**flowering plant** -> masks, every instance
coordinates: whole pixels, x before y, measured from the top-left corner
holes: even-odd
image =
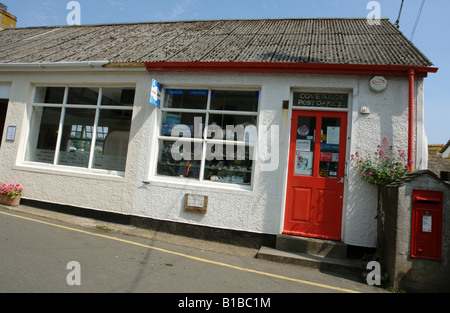
[[[19,184],[13,185],[15,184],[10,184],[8,185],[4,183],[0,183],[0,195],[5,195],[13,199],[17,197],[22,195],[23,189]]]
[[[402,177],[407,174],[409,165],[405,151],[400,150],[394,151],[393,146],[390,145],[389,141],[386,137],[382,139],[382,143],[374,154],[368,157],[362,157],[360,153],[358,152],[351,156],[352,160],[355,161],[355,165],[362,174],[362,178],[371,184],[377,186],[385,186]]]

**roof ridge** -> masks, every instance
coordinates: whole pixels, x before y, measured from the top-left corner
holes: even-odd
[[[229,22],[247,21],[274,21],[303,20],[367,20],[367,17],[307,17],[303,18],[265,18],[243,19],[210,19],[188,20],[159,21],[128,22],[106,23],[92,24],[70,25],[58,25],[36,26],[19,27],[11,28],[5,28],[11,30],[30,29],[53,28],[64,28],[87,27],[117,26],[133,25],[154,24],[188,23],[212,22],[231,21]],[[380,18],[380,20],[390,20],[386,17],[384,18]]]

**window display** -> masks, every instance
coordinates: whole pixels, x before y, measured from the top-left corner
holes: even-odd
[[[254,149],[255,140],[249,140],[248,127],[257,125],[257,119],[259,96],[259,91],[202,90],[166,89],[162,110],[162,123],[160,128],[158,161],[156,175],[169,176],[221,183],[251,185]]]

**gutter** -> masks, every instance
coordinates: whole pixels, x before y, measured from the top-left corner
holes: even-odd
[[[69,68],[94,68],[103,67],[109,64],[109,61],[87,61],[83,62],[64,62],[42,63],[0,63],[0,69],[12,69],[10,70],[19,69],[45,69],[50,68],[48,69]]]

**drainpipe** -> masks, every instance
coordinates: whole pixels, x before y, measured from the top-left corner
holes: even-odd
[[[409,126],[408,133],[408,156],[409,168],[409,172],[412,172],[414,166],[413,162],[410,162],[413,160],[414,134],[414,117],[415,119],[414,113],[415,91],[414,89],[415,85],[415,70],[410,68],[409,73],[409,123],[408,128]]]

